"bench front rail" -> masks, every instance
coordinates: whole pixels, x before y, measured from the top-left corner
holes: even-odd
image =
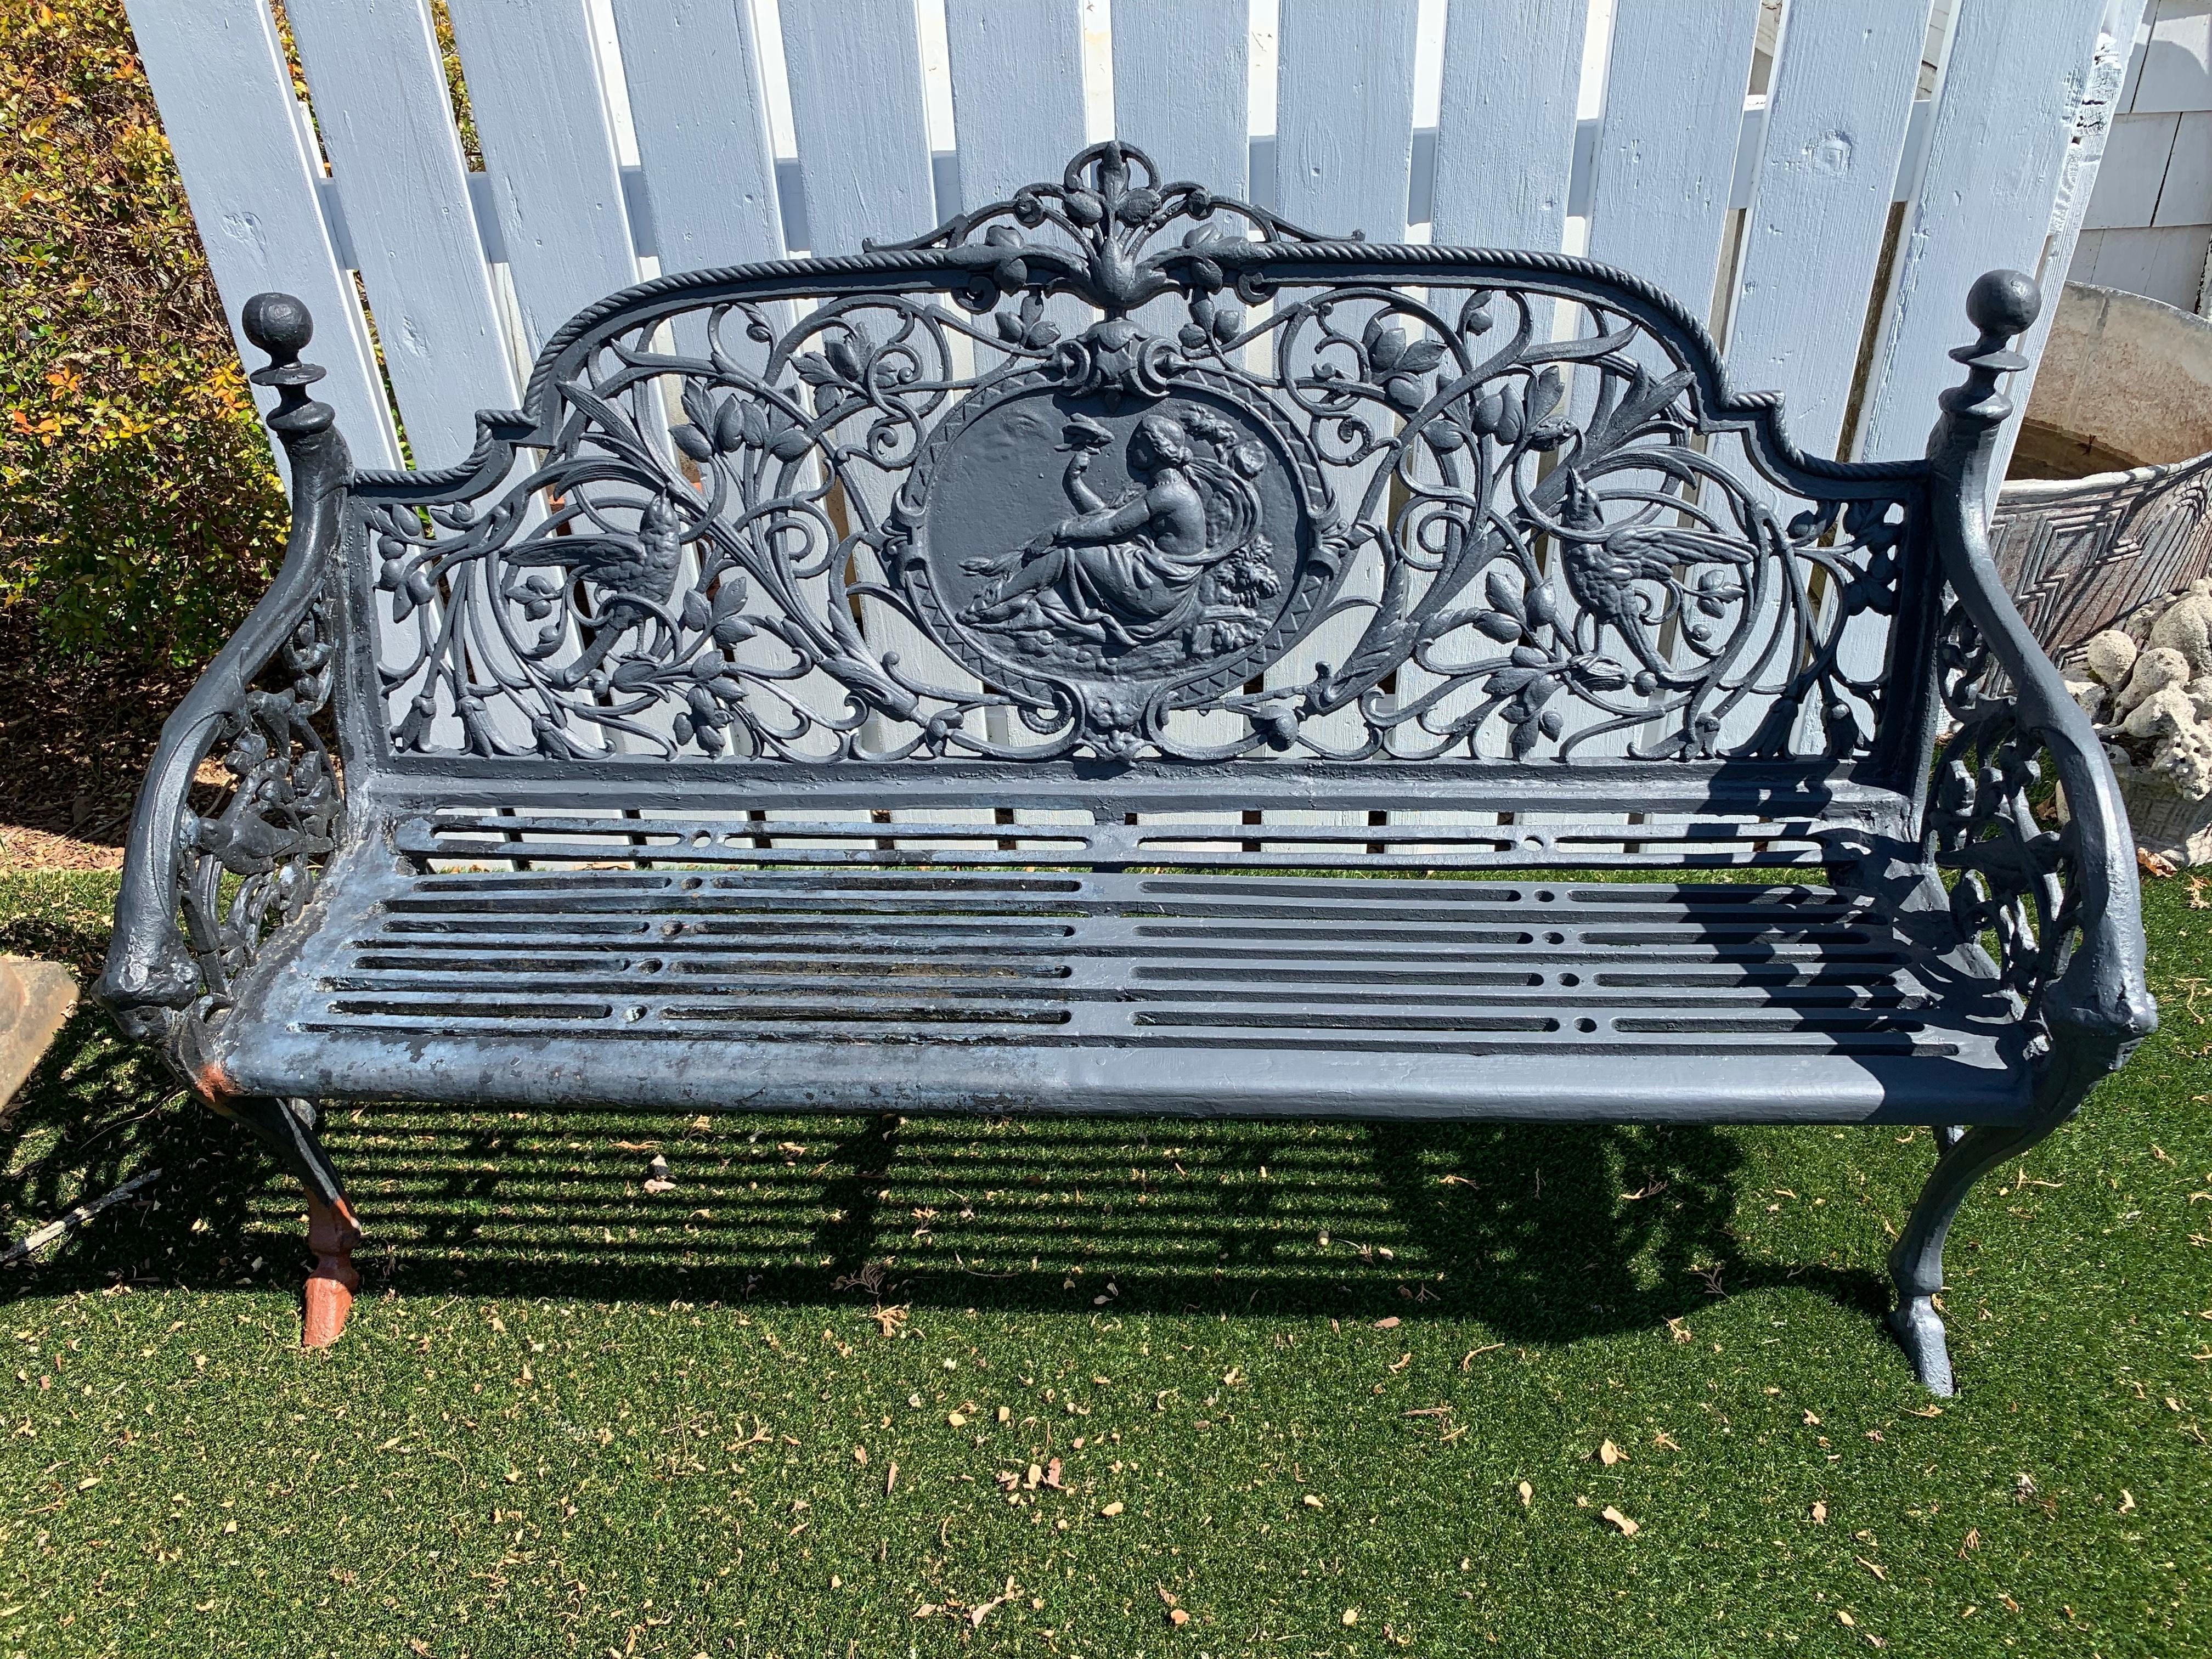
[[[335,1097],[720,1108],[1917,1122],[1941,1126],[1946,1152],[1897,1249],[1898,1333],[1929,1387],[1951,1386],[1935,1295],[1944,1228],[1978,1175],[2051,1131],[2151,1028],[2130,840],[2100,745],[2005,596],[1986,550],[1987,468],[2036,290],[2016,272],[1984,276],[1967,302],[1978,331],[1923,462],[1845,465],[1797,453],[1772,395],[1733,392],[1699,324],[1634,276],[1567,256],[1319,238],[1104,143],[1042,183],[908,245],[656,279],[592,306],[547,343],[520,410],[483,414],[476,453],[447,472],[356,472],[300,358],[311,327],[298,302],[264,295],[247,311],[294,473],[294,534],[277,582],[169,723],[139,805],[103,1000],[301,1173],[312,1198],[309,1340],[336,1336],[357,1230],[307,1103]],[[193,793],[210,756],[232,780],[219,802]],[[1772,872],[1763,881],[1697,882],[1722,866]]]

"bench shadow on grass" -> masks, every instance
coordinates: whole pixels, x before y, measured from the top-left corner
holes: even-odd
[[[758,1118],[676,1119],[612,1111],[462,1112],[395,1105],[333,1110],[325,1128],[369,1235],[358,1258],[368,1292],[872,1308],[901,1304],[1011,1310],[1480,1320],[1499,1340],[1551,1342],[1660,1326],[1708,1304],[1711,1282],[1732,1293],[1788,1282],[1869,1314],[1886,1304],[1872,1273],[1747,1257],[1729,1231],[1741,1154],[1729,1135],[1708,1127],[1255,1123],[1168,1120]],[[304,1270],[302,1206],[268,1157],[242,1133],[186,1101],[146,1052],[123,1043],[101,1012],[80,1012],[0,1125],[0,1223],[10,1238],[151,1166],[164,1176],[27,1267],[0,1269],[0,1302],[132,1287],[296,1286]],[[641,1185],[655,1151],[669,1158],[675,1188],[649,1195]]]

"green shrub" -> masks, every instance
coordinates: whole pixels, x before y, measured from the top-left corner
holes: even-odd
[[[30,620],[43,647],[70,653],[190,662],[211,653],[265,584],[282,549],[285,505],[119,0],[0,0],[0,611],[11,624]]]

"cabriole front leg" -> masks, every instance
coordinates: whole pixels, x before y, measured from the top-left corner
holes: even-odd
[[[2054,1121],[2023,1127],[1976,1127],[1951,1142],[1941,1156],[1890,1255],[1890,1267],[1899,1298],[1887,1320],[1922,1384],[1937,1396],[1950,1397],[1955,1390],[1942,1320],[1932,1301],[1943,1287],[1943,1250],[1949,1227],[1967,1191],[1983,1175],[2042,1140],[2057,1124]]]
[[[341,1334],[361,1280],[350,1257],[362,1236],[336,1170],[315,1130],[316,1112],[307,1101],[244,1096],[219,1103],[217,1109],[233,1117],[253,1133],[303,1184],[309,1208],[308,1245],[316,1260],[306,1284],[302,1346],[312,1348],[332,1346]]]

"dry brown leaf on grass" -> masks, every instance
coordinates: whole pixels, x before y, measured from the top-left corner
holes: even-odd
[[[1390,1316],[1374,1322],[1373,1328],[1379,1330],[1389,1330],[1397,1328],[1402,1322],[1397,1316]]]
[[[1533,1486],[1529,1482],[1523,1480],[1517,1484],[1516,1491],[1525,1509],[1531,1506],[1533,1500]]]
[[[2136,1506],[2131,1492],[2126,1489],[2122,1489],[2122,1502],[2117,1513],[2124,1514],[2134,1511]]]
[[[1002,1594],[973,1606],[968,1613],[968,1621],[972,1629],[979,1627],[988,1615],[999,1606],[1014,1598],[1016,1594],[1016,1582],[1011,1576],[1006,1582],[1006,1588]]]
[[[1810,1507],[1810,1517],[1814,1524],[1825,1524],[1827,1519],[1828,1510],[1825,1502],[1814,1501]]]
[[[1609,1468],[1625,1460],[1627,1455],[1614,1443],[1607,1437],[1594,1455],[1601,1463]]]
[[[1608,1505],[1601,1510],[1601,1517],[1613,1525],[1625,1536],[1634,1536],[1640,1529],[1639,1523],[1613,1506]]]
[[[1679,1344],[1687,1344],[1694,1340],[1693,1334],[1684,1319],[1678,1317],[1668,1319],[1667,1327],[1671,1340]]]
[[[1665,1450],[1676,1451],[1681,1450],[1679,1444],[1667,1431],[1660,1431],[1655,1434],[1653,1443],[1656,1448]]]
[[[1863,1557],[1854,1557],[1858,1564],[1866,1568],[1877,1580],[1887,1582],[1887,1573],[1881,1565]]]

